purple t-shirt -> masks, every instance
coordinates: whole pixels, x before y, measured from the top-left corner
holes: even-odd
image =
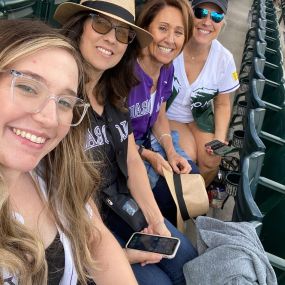
[[[148,129],[153,126],[157,119],[161,104],[167,100],[171,95],[173,75],[174,73],[174,68],[172,64],[168,67],[164,66],[161,68],[156,90],[154,104],[153,108],[153,112],[151,114],[151,88],[153,84],[152,80],[143,70],[137,62],[135,68],[136,75],[140,82],[140,83],[131,89],[128,99],[128,104],[130,116],[134,134],[136,140],[142,138],[145,133],[147,133]]]

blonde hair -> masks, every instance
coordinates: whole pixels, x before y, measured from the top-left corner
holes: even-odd
[[[91,250],[88,246],[91,240],[98,245],[100,238],[99,232],[94,241],[94,228],[86,209],[86,204],[94,191],[94,185],[99,182],[99,175],[84,152],[85,137],[89,123],[86,118],[79,127],[71,128],[67,135],[54,150],[49,153],[41,162],[41,168],[36,169],[37,173],[43,178],[47,186],[48,206],[52,211],[58,227],[63,231],[70,240],[75,264],[80,284],[87,284],[89,273],[98,267],[91,255]],[[47,284],[47,268],[44,249],[42,242],[34,236],[21,224],[16,221],[10,209],[9,199],[3,176],[0,171],[0,268],[4,268],[8,272],[17,276],[19,284],[32,285]],[[55,30],[40,22],[28,20],[0,20],[0,70],[8,67],[16,61],[41,50],[56,47],[68,51],[76,60],[80,75],[84,74],[79,55],[70,42]],[[79,94],[84,94],[81,84],[84,79],[80,76],[79,83]],[[3,284],[3,270],[0,269],[0,284]],[[64,217],[64,221],[59,217]]]

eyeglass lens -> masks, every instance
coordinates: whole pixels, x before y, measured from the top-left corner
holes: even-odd
[[[115,31],[115,35],[117,40],[122,43],[127,44],[131,43],[135,37],[136,35],[135,31],[130,29],[130,28],[118,26],[113,24],[107,19],[99,15],[95,14],[91,14],[93,20],[92,23],[92,28],[98,33],[102,34],[106,34],[110,32],[114,27]]]
[[[42,110],[50,99],[54,99],[56,103],[57,107],[57,114],[59,123],[66,125],[74,126],[80,123],[84,116],[87,108],[85,102],[79,98],[72,96],[65,95],[61,96],[50,96],[50,93],[46,86],[40,82],[32,79],[23,75],[18,75],[22,73],[12,71],[13,78],[12,82],[13,98],[14,103],[21,107],[24,111],[32,113],[36,113]]]
[[[224,19],[224,15],[225,14],[214,11],[211,11],[211,13],[208,9],[196,7],[195,9],[194,7],[194,13],[195,17],[199,19],[206,18],[210,12],[210,17],[215,23],[219,23]]]

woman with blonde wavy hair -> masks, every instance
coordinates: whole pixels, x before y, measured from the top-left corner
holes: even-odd
[[[82,68],[78,55],[68,40],[43,23],[27,20],[1,20],[0,25],[0,102],[1,109],[0,126],[0,284],[17,284],[34,285],[51,284],[87,284],[89,278],[98,284],[137,284],[127,260],[120,247],[100,219],[95,205],[90,201],[90,197],[98,180],[98,173],[85,156],[83,148],[88,121],[83,119],[89,105],[76,94],[81,94]],[[81,128],[74,127],[81,123]]]

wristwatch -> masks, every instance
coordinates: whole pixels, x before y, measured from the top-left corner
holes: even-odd
[[[138,149],[138,152],[141,157],[142,155],[142,153],[145,148],[143,145],[140,145]]]

